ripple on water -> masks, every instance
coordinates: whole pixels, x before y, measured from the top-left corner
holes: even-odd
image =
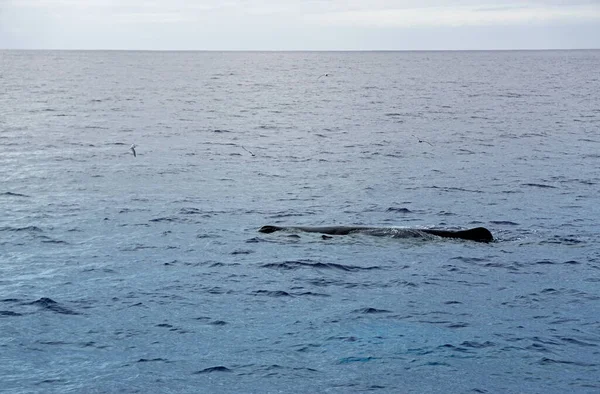
[[[233,372],[233,370],[224,366],[220,365],[222,366],[218,366],[210,367],[194,372],[194,374],[203,374],[219,372]]]
[[[336,270],[352,272],[361,271],[365,271],[381,269],[379,266],[371,266],[365,267],[332,263],[323,263],[310,260],[297,260],[293,261],[287,261],[276,263],[267,263],[260,266],[263,268],[267,268],[283,270],[295,270],[304,268],[315,269]]]
[[[47,297],[43,297],[37,300],[26,304],[27,305],[34,305],[39,307],[43,310],[51,311],[56,313],[68,315],[79,315],[79,313],[72,310],[61,305],[55,301]]]

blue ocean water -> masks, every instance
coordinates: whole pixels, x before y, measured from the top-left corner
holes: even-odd
[[[450,393],[595,393],[600,391],[600,249],[598,238],[600,167],[600,51],[414,52],[240,52],[0,51],[0,393],[302,393],[313,392]],[[403,239],[356,234],[323,240],[319,234],[256,232],[263,225],[361,225],[408,228],[490,228],[497,241],[487,244],[445,239]],[[137,158],[128,148],[135,142]]]

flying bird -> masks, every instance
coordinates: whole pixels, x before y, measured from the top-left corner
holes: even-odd
[[[422,140],[418,137],[414,135],[413,136],[413,137],[417,138],[418,142],[421,143],[426,143],[430,145],[431,146],[433,146],[430,142]]]
[[[243,146],[241,146],[241,148],[248,152],[251,156],[255,156],[255,154],[249,150],[247,149]]]
[[[132,144],[130,148],[130,149],[132,152],[135,158],[136,157],[137,157],[135,149],[136,145],[134,144]]]

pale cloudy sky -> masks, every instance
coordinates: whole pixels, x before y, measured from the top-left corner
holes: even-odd
[[[600,0],[461,0],[457,1],[437,0],[137,0],[0,0],[0,48],[208,50],[395,50],[600,48]]]

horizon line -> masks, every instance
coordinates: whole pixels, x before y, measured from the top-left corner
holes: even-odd
[[[600,47],[596,48],[591,47],[587,48],[514,48],[510,49],[502,48],[476,49],[139,49],[131,48],[127,49],[109,48],[7,48],[0,48],[0,51],[90,51],[139,52],[488,52],[531,51],[589,51],[600,50]]]

